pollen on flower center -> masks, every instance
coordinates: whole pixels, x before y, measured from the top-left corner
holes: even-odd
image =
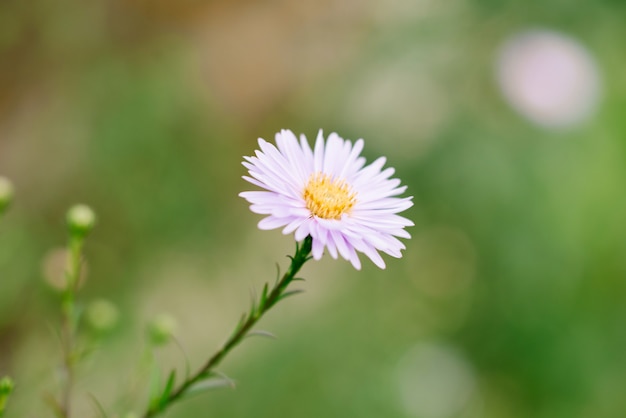
[[[312,174],[304,190],[304,197],[307,209],[315,216],[326,219],[340,219],[343,214],[349,212],[356,202],[356,194],[345,181],[339,179],[335,179],[323,173]]]

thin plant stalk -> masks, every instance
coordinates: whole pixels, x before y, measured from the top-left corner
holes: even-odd
[[[233,349],[242,341],[261,318],[267,312],[279,301],[295,292],[286,292],[287,288],[306,261],[311,258],[312,239],[309,235],[301,245],[297,245],[295,254],[291,259],[291,265],[279,281],[269,290],[266,284],[258,304],[253,305],[249,313],[245,314],[237,327],[221,348],[211,356],[205,364],[195,373],[170,392],[165,394],[164,398],[149,407],[142,418],[149,418],[156,417],[187,394],[194,385],[213,376],[220,376],[214,370],[228,354]]]
[[[74,368],[76,357],[76,317],[75,296],[79,284],[81,272],[81,256],[84,241],[82,237],[74,235],[70,237],[68,253],[66,276],[66,287],[62,295],[61,310],[62,317],[61,330],[61,337],[63,361],[63,372],[64,378],[59,406],[59,414],[64,418],[70,418],[71,414],[71,400],[74,383],[74,376],[75,372]]]

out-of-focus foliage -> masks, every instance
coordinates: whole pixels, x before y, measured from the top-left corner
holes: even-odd
[[[319,128],[353,139],[364,137],[369,160],[384,154],[415,198],[415,206],[405,214],[416,222],[403,259],[390,261],[385,272],[367,264],[362,272],[354,272],[346,262],[327,259],[304,266],[306,293],[277,307],[260,325],[280,336],[276,342],[250,338],[221,367],[237,384],[237,389],[209,392],[172,408],[167,416],[292,417],[524,418],[623,417],[626,410],[626,330],[626,140],[625,3],[621,1],[526,2],[520,0],[255,2],[138,0],[79,1],[3,0],[0,4],[0,174],[15,183],[14,203],[0,220],[0,375],[11,375],[16,383],[6,416],[46,416],[43,394],[56,392],[60,351],[53,328],[58,321],[57,294],[47,284],[55,273],[55,253],[65,241],[64,212],[76,202],[86,202],[97,211],[98,224],[87,242],[88,278],[80,293],[85,306],[102,298],[114,302],[120,325],[79,368],[76,396],[77,416],[97,416],[88,394],[94,393],[112,415],[142,406],[127,399],[138,392],[145,346],[145,325],[163,312],[176,317],[177,337],[194,365],[200,365],[227,335],[249,302],[249,291],[275,276],[274,262],[293,252],[292,238],[255,229],[258,218],[236,194],[249,187],[242,181],[241,156],[253,153],[257,136],[271,140],[274,132],[286,127],[314,138]],[[565,124],[536,124],[504,93],[498,65],[508,41],[528,32],[560,34],[588,57],[599,90],[587,113]],[[554,99],[559,78],[587,76],[549,55],[529,64],[530,74],[517,74],[530,84],[509,86],[513,91]],[[174,345],[159,349],[156,356],[165,367],[185,368],[182,354]],[[565,107],[585,95],[554,102]]]

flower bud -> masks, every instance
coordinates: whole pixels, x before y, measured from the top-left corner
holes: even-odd
[[[0,380],[0,417],[3,413],[9,396],[13,390],[14,386],[14,382],[10,377],[6,376]]]
[[[153,345],[158,346],[167,344],[173,337],[173,335],[177,327],[177,322],[171,315],[165,314],[160,314],[151,321],[148,326],[148,335]]]
[[[14,383],[12,379],[10,377],[6,376],[0,380],[0,396],[4,396],[9,395],[12,391],[14,387]]]
[[[0,213],[1,215],[4,211],[10,204],[12,200],[14,192],[13,185],[7,178],[0,176]]]
[[[94,227],[96,220],[95,214],[89,206],[81,204],[78,204],[69,209],[67,213],[67,222],[71,234],[82,237],[86,236]]]
[[[119,312],[116,306],[110,301],[103,299],[98,299],[89,305],[86,312],[86,318],[89,324],[95,331],[102,332],[106,332],[112,330],[117,325],[119,318]]]

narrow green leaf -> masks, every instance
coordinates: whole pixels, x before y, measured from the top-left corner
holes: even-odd
[[[248,314],[247,313],[243,313],[237,325],[234,330],[233,330],[229,339],[239,332],[239,331],[245,323],[248,318]]]
[[[227,376],[221,373],[217,372],[213,372],[209,378],[199,381],[191,386],[189,388],[185,393],[184,397],[190,396],[214,389],[224,388],[228,388],[235,389],[236,386],[234,381]]]
[[[235,389],[234,385],[231,380],[220,378],[212,378],[195,384],[190,387],[185,393],[185,397],[194,395],[206,391],[222,388],[230,388]]]
[[[169,397],[174,387],[176,378],[176,371],[174,368],[170,373],[160,399],[160,404],[162,405],[166,404]]]
[[[266,337],[272,339],[277,339],[277,337],[273,334],[267,331],[261,330],[254,330],[252,331],[251,331],[246,334],[246,338],[249,337],[257,336]]]
[[[282,300],[286,298],[297,294],[304,293],[305,291],[300,289],[296,289],[294,290],[288,291],[281,294],[277,300]]]
[[[259,311],[262,311],[264,308],[267,300],[268,292],[268,283],[265,283],[263,288],[259,305]]]

